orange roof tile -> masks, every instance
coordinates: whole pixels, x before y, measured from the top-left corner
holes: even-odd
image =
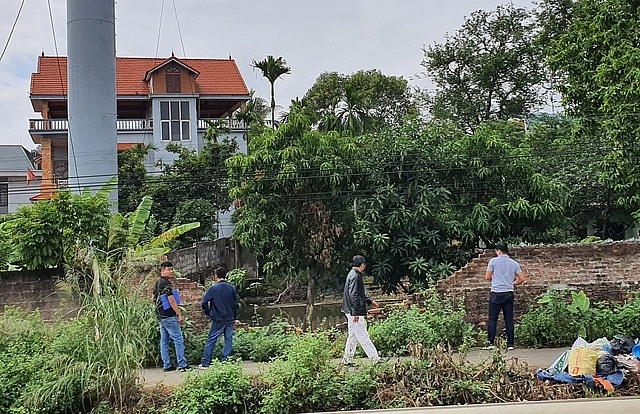
[[[150,94],[149,83],[144,80],[147,72],[173,59],[200,73],[196,78],[196,88],[198,93],[202,95],[248,95],[249,91],[234,60],[228,59],[185,59],[171,58],[167,59],[126,57],[116,57],[116,77],[117,95],[146,95]],[[53,96],[67,94],[67,57],[39,56],[37,72],[32,74],[30,91],[31,95]]]

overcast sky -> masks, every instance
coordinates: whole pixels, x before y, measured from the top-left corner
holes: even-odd
[[[465,16],[478,9],[491,10],[509,0],[188,0],[117,0],[116,5],[116,44],[118,56],[156,57],[167,58],[173,53],[180,58],[226,58],[230,55],[235,59],[249,89],[269,100],[269,83],[251,67],[252,60],[262,60],[268,55],[284,57],[293,71],[276,82],[276,103],[287,108],[291,99],[303,96],[321,73],[328,71],[351,74],[360,70],[377,69],[386,75],[402,76],[421,88],[429,86],[426,80],[413,80],[421,72],[422,48],[444,39],[445,33],[453,34],[462,24]],[[6,53],[0,63],[0,144],[21,144],[29,149],[34,147],[28,132],[28,119],[39,118],[29,103],[29,83],[31,74],[36,70],[37,58],[42,52],[51,56],[59,55],[66,56],[66,0],[50,0],[53,22],[52,30],[47,0],[26,0]],[[22,0],[0,0],[0,48],[4,47]],[[513,0],[513,5],[531,8],[533,2],[526,0]]]

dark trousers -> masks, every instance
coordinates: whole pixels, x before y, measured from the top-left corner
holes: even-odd
[[[514,325],[513,318],[514,292],[505,292],[501,293],[491,292],[490,296],[489,307],[488,334],[488,340],[490,344],[493,344],[496,336],[497,322],[500,311],[502,309],[507,335],[507,346],[514,346]]]

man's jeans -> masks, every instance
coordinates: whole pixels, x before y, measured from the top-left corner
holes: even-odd
[[[501,293],[491,292],[490,296],[489,307],[488,334],[488,342],[493,345],[496,335],[498,317],[501,309],[502,310],[505,322],[507,337],[507,346],[514,346],[514,323],[513,318],[514,314],[513,310],[514,300],[514,292],[503,292]]]
[[[205,346],[203,356],[201,360],[201,366],[208,367],[211,363],[217,341],[221,335],[224,335],[224,346],[222,352],[221,361],[226,361],[232,351],[232,344],[235,321],[212,321],[210,331]]]
[[[168,369],[172,366],[169,353],[170,339],[174,342],[178,368],[183,368],[188,365],[185,356],[184,341],[182,332],[177,317],[160,318],[159,320],[161,341],[160,342],[160,351],[164,369]]]

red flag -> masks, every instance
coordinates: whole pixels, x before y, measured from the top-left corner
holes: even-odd
[[[31,169],[28,168],[27,170],[27,174],[26,185],[29,185],[31,180],[35,179],[36,177],[36,176]]]

